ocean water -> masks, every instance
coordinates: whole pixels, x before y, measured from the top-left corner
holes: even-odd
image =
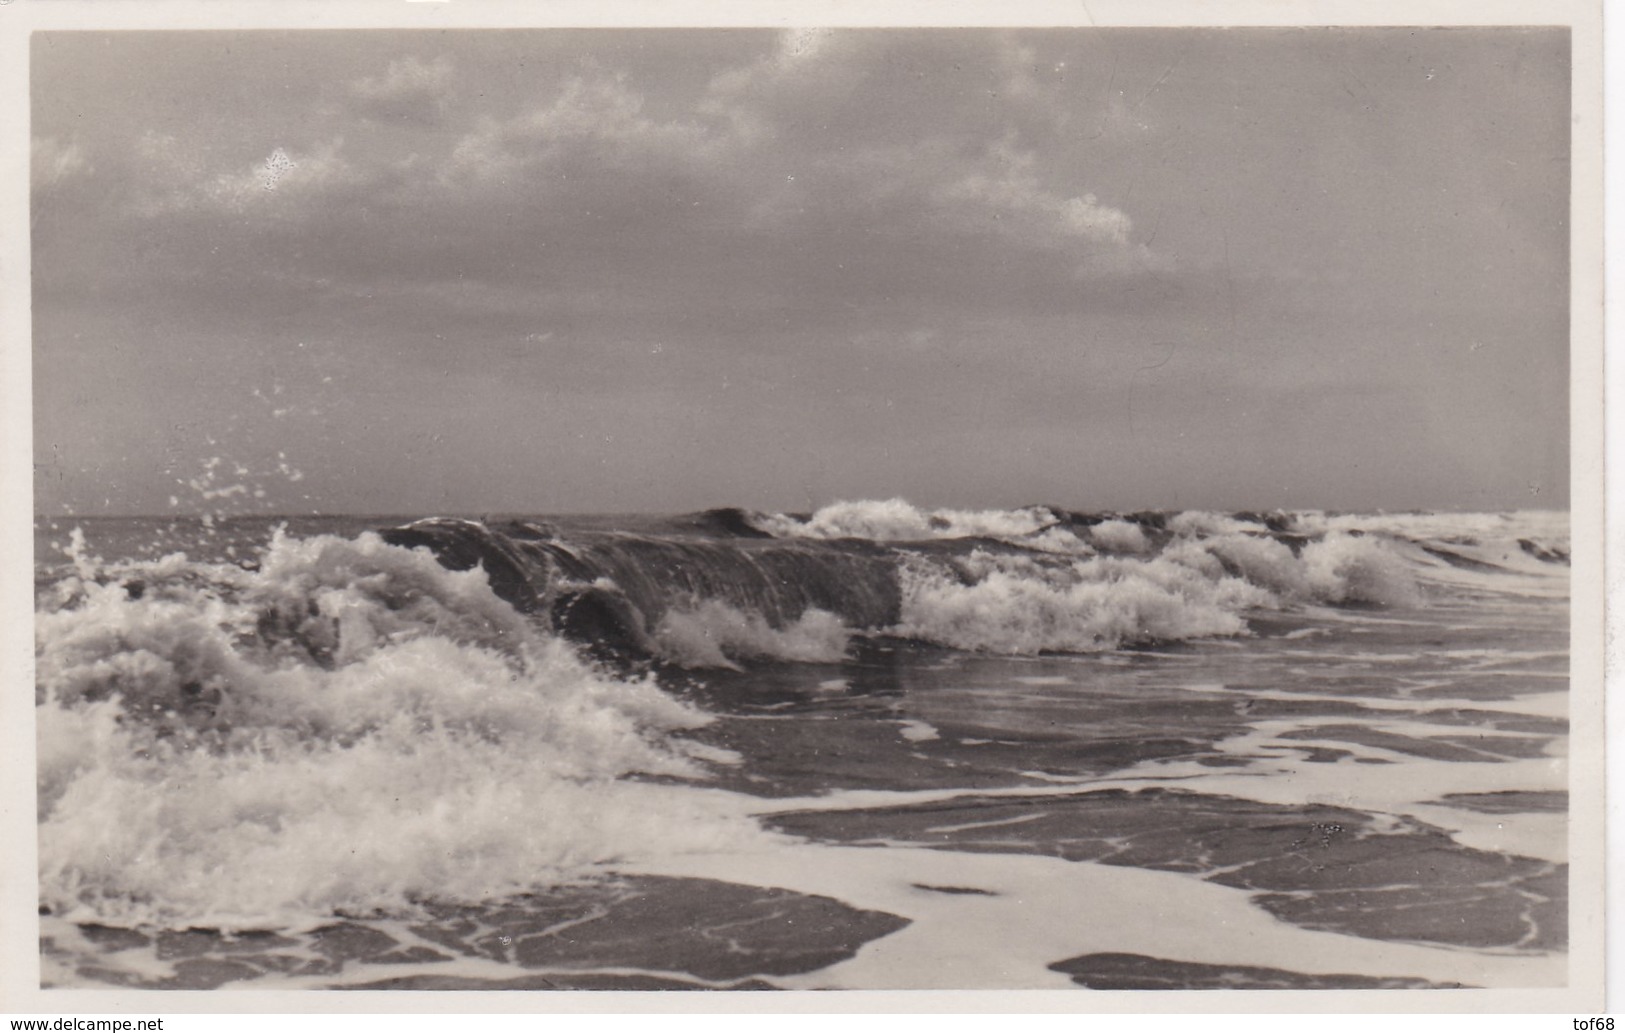
[[[42,978],[50,987],[520,989],[1444,988],[1562,986],[1567,967],[1568,514],[1079,513],[1050,508],[931,512],[897,500],[840,503],[808,515],[721,510],[669,517],[42,519],[35,527]]]

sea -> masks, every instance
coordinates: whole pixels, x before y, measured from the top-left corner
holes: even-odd
[[[980,511],[924,508],[896,499],[843,502],[803,514],[724,509],[671,516],[43,517],[34,525],[40,952],[44,987],[301,990],[1328,989],[1562,987],[1568,966],[1569,517],[1567,513],[1083,512],[1050,506]]]

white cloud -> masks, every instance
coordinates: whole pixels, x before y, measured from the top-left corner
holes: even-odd
[[[771,140],[787,130],[816,124],[822,113],[839,108],[863,91],[870,68],[887,59],[885,44],[870,34],[799,28],[782,31],[774,50],[748,63],[717,74],[696,106],[699,113],[726,121],[739,138],[759,142]],[[875,110],[884,110],[884,97],[876,93],[868,98]]]
[[[985,235],[1030,250],[1073,252],[1079,267],[1098,264],[1101,252],[1128,251],[1133,223],[1128,213],[1101,200],[1083,184],[1064,182],[1054,168],[1040,170],[1031,138],[1066,136],[1077,102],[1063,103],[1065,66],[1041,58],[1035,49],[1003,36],[990,37],[982,47],[933,56],[987,69],[989,91],[928,100],[900,67],[886,33],[793,30],[782,34],[775,52],[714,78],[699,109],[727,121],[734,141],[765,166],[783,166],[783,174],[763,179],[750,211],[757,223],[782,226],[802,217],[827,218],[860,207],[877,226],[892,220],[924,222],[917,230]],[[815,140],[829,140],[839,147],[820,151]],[[798,167],[789,167],[798,151],[807,157]]]
[[[201,195],[225,207],[240,209],[269,202],[274,195],[307,196],[322,193],[333,188],[358,183],[365,177],[341,157],[342,139],[335,139],[306,152],[290,152],[281,147],[274,148],[264,161],[251,169],[223,173],[202,186]]]
[[[1037,77],[1038,55],[1034,49],[1006,38],[1000,40],[997,52],[997,63],[1001,78],[1002,93],[1006,98],[1033,99],[1045,98],[1049,92]]]
[[[252,162],[238,143],[228,167],[213,142],[148,135],[137,148],[135,210],[148,217],[177,217],[189,241],[219,243],[197,220],[234,218],[236,231],[284,232],[299,229],[300,261],[288,274],[329,296],[373,295],[393,277],[405,277],[415,304],[510,317],[538,305],[538,291],[557,291],[571,313],[627,306],[630,292],[653,299],[705,295],[740,312],[838,291],[962,299],[968,289],[992,297],[1015,277],[1027,297],[1073,298],[1079,280],[1122,276],[1147,267],[1128,214],[1092,193],[1068,168],[1041,164],[1010,103],[956,94],[946,100],[904,75],[910,98],[893,97],[898,56],[880,34],[782,36],[779,46],[714,79],[698,96],[651,96],[634,77],[591,64],[509,108],[410,140],[411,151],[354,120],[342,126],[355,140],[321,138],[341,125],[319,123],[305,140],[268,138]],[[449,84],[449,65],[403,59],[356,91],[380,99]],[[999,51],[960,40],[952,57],[1000,81]],[[940,343],[922,336],[894,346],[929,350]],[[458,286],[443,297],[431,285],[453,275]]]
[[[629,172],[635,175],[654,166],[690,166],[702,161],[716,146],[708,131],[697,122],[657,121],[643,114],[644,98],[618,77],[600,74],[569,78],[557,99],[508,120],[485,119],[455,145],[446,170],[448,181],[504,180],[527,171],[567,171],[569,166],[581,165],[583,172],[611,177]]]
[[[1101,244],[1128,246],[1132,221],[1125,212],[1101,203],[1092,192],[1069,197],[1042,187],[1034,171],[1035,155],[1019,150],[1006,140],[989,149],[988,160],[971,166],[960,176],[937,187],[934,198],[950,216],[996,232],[1014,240],[1038,246],[1065,249],[1081,240]]]
[[[32,184],[35,190],[46,190],[89,174],[91,167],[82,148],[75,142],[63,143],[54,137],[47,136],[32,138],[31,161]]]
[[[309,206],[312,199],[324,197],[333,190],[357,187],[365,183],[366,173],[352,166],[340,153],[344,144],[341,137],[302,151],[276,146],[254,165],[217,170],[208,155],[182,146],[172,137],[149,134],[140,139],[135,152],[141,167],[141,185],[132,202],[137,215],[152,218],[178,213],[273,211],[284,216],[296,215]]]
[[[452,63],[442,56],[427,62],[413,55],[391,61],[382,75],[362,78],[350,83],[350,91],[364,113],[380,118],[419,121],[430,119],[444,112],[446,94],[455,75]]]
[[[778,53],[774,56],[780,67],[815,58],[834,36],[834,30],[824,28],[799,27],[785,30],[780,35]]]

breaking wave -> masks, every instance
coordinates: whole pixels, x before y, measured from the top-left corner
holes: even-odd
[[[734,758],[693,738],[710,717],[660,688],[667,667],[741,667],[761,662],[840,663],[861,636],[900,636],[956,649],[1008,654],[1080,652],[1248,633],[1251,619],[1271,611],[1344,606],[1416,607],[1441,594],[1566,593],[1569,538],[1563,514],[1344,516],[1310,513],[1085,514],[1038,506],[1006,511],[924,510],[893,500],[839,504],[802,517],[724,509],[626,529],[432,519],[355,537],[278,535],[250,561],[209,563],[181,556],[105,564],[74,547],[66,564],[38,582],[36,628],[41,904],[73,920],[238,928],[294,925],[312,915],[409,911],[423,900],[476,901],[584,877],[621,858],[725,848],[764,834],[720,795],[695,789],[712,767]]]
[[[852,631],[834,614],[811,607],[785,627],[776,629],[759,614],[743,612],[724,602],[709,599],[690,609],[671,609],[658,626],[655,636],[663,656],[683,667],[739,667],[735,660],[775,660],[816,663],[834,663],[846,659]]]
[[[729,755],[687,740],[680,734],[708,723],[707,715],[666,695],[651,678],[616,677],[590,664],[494,594],[483,571],[451,572],[427,552],[398,548],[365,533],[356,539],[277,537],[255,570],[187,562],[182,556],[79,572],[53,586],[37,618],[41,902],[70,920],[232,928],[294,925],[310,916],[402,911],[423,900],[478,901],[580,876],[607,860],[649,849],[703,850],[755,834],[754,825],[716,810],[707,795],[623,778],[637,773],[694,779]]]
[[[1055,513],[1044,506],[1014,510],[965,511],[948,509],[922,510],[901,499],[832,503],[804,519],[780,514],[756,514],[751,524],[775,536],[826,539],[856,538],[877,541],[914,541],[939,538],[987,537],[1006,538],[1030,536],[1057,523]]]
[[[1313,513],[1230,514],[1206,513],[1085,514],[1038,506],[1006,511],[926,510],[895,500],[838,503],[802,516],[723,509],[672,520],[670,532],[564,532],[532,523],[487,526],[466,521],[426,520],[384,533],[397,544],[427,547],[453,568],[484,567],[498,592],[525,613],[547,615],[558,632],[596,649],[601,658],[637,658],[688,666],[733,666],[756,660],[831,662],[845,658],[852,635],[889,634],[965,649],[1014,654],[1108,649],[1135,644],[1247,633],[1248,613],[1313,605],[1406,607],[1423,604],[1430,591],[1460,589],[1467,564],[1482,567],[1472,587],[1492,591],[1528,589],[1532,574],[1561,577],[1565,547],[1551,536],[1563,529],[1551,519],[1486,517],[1352,518]],[[1463,545],[1463,535],[1420,536],[1460,527],[1503,533],[1476,546]],[[1505,536],[1536,524],[1548,535],[1538,549]],[[1472,547],[1495,561],[1466,556]]]
[[[936,564],[910,563],[903,568],[904,606],[898,634],[961,649],[1013,654],[1034,654],[1046,651],[1087,652],[1135,643],[1237,634],[1245,630],[1242,611],[1271,604],[1268,592],[1234,577],[1209,578],[1199,571],[1167,559],[1138,562],[1116,558],[1087,559],[1060,566],[1046,565],[1030,557],[995,554],[978,550],[948,569]]]

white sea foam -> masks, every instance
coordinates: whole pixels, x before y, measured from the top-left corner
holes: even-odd
[[[984,537],[1018,539],[1033,536],[1056,523],[1055,515],[1043,506],[1023,509],[974,511],[949,509],[923,510],[900,498],[886,500],[840,501],[821,508],[804,522],[782,514],[759,515],[754,520],[762,529],[781,537],[798,537],[822,539],[863,538],[878,541],[920,541],[941,538]]]
[[[921,560],[902,567],[903,603],[899,634],[964,649],[1014,654],[1060,651],[1083,652],[1113,648],[1125,643],[1239,634],[1245,630],[1243,610],[1273,604],[1269,593],[1236,577],[1214,577],[1164,558],[1145,560],[1108,557],[1081,559],[1064,566],[1042,565],[1028,557],[977,550],[961,565],[958,576],[941,565]]]
[[[1334,603],[1364,603],[1391,606],[1417,605],[1423,601],[1412,564],[1390,543],[1378,537],[1362,537],[1336,532],[1304,545],[1297,554],[1287,545],[1272,538],[1251,534],[1224,534],[1206,538],[1176,540],[1159,555],[1213,575],[1227,569],[1272,592],[1283,601]]]
[[[1207,511],[1194,510],[1178,513],[1169,519],[1167,525],[1169,531],[1182,536],[1207,536],[1258,531],[1258,525],[1240,520],[1225,514]]]
[[[1139,554],[1145,552],[1150,546],[1140,526],[1127,521],[1114,519],[1101,522],[1090,529],[1090,539],[1093,544],[1102,550],[1115,553]]]
[[[1334,530],[1380,533],[1420,540],[1448,541],[1531,538],[1566,544],[1569,538],[1570,515],[1563,511],[1524,510],[1504,513],[1408,513],[1386,514],[1326,514],[1309,511],[1293,514],[1297,528],[1308,534]]]
[[[1409,606],[1424,601],[1420,583],[1535,595],[1556,595],[1566,591],[1566,561],[1568,550],[1568,517],[1563,513],[1339,515],[1310,511],[1275,514],[1299,540],[1291,544],[1266,532],[1257,521],[1209,511],[1188,511],[1168,516],[1165,526],[1172,540],[1162,545],[1137,522],[1113,517],[1074,531],[1061,512],[1042,506],[1008,510],[923,509],[897,499],[834,502],[804,520],[781,514],[757,514],[751,519],[758,527],[782,538],[853,539],[899,542],[981,537],[1002,541],[1030,551],[1071,557],[1160,555],[1209,571],[1229,569],[1288,601]],[[1494,580],[1498,571],[1539,577],[1539,581]],[[1436,550],[1454,552],[1467,563],[1456,563]],[[1220,560],[1218,569],[1200,557],[1203,551]]]
[[[935,727],[926,722],[915,720],[907,720],[900,723],[899,732],[902,738],[911,742],[922,742],[940,739],[940,733]]]
[[[708,600],[691,607],[667,612],[654,633],[664,655],[681,666],[737,668],[736,660],[766,659],[816,663],[836,663],[846,658],[851,632],[836,615],[811,607],[785,628],[774,628],[759,614],[747,614],[720,600]]]
[[[375,538],[278,540],[254,572],[184,558],[107,566],[78,538],[72,577],[42,592],[39,617],[41,893],[59,933],[70,921],[279,928],[329,921],[333,912],[407,914],[418,900],[488,901],[606,868],[711,877],[822,894],[907,917],[912,926],[866,945],[852,961],[780,982],[790,986],[1072,985],[1047,964],[1086,951],[1131,951],[1184,960],[1511,985],[1562,981],[1563,956],[1514,956],[1366,940],[1303,929],[1269,918],[1240,891],[1175,873],[1011,855],[818,846],[760,832],[751,814],[942,799],[968,790],[838,792],[799,800],[749,799],[698,786],[627,780],[629,773],[688,779],[731,757],[683,738],[708,719],[644,681],[593,668],[493,595],[482,572],[455,573]],[[1094,550],[1061,525],[1019,539],[1028,552],[983,542],[901,548],[902,631],[949,645],[1004,653],[1101,649],[1128,642],[1238,633],[1259,609],[1345,601],[1405,606],[1448,585],[1519,593],[1527,583],[1565,588],[1566,569],[1523,550],[1509,532],[1482,538],[1444,520],[1450,550],[1506,570],[1462,569],[1420,548],[1443,539],[1324,517],[1308,542],[1264,536],[1257,524],[1207,513],[1170,518],[1171,543],[1146,551]],[[1437,761],[1305,730],[1353,721],[1390,734],[1437,735],[1429,710],[1486,708],[1481,699],[1362,697],[1371,715],[1261,720],[1216,747],[1244,764],[1213,768],[1190,756],[1146,760],[1109,778],[1040,772],[1056,793],[1163,785],[1297,806],[1308,800],[1421,819],[1480,849],[1564,860],[1563,814],[1484,814],[1448,805],[1446,794],[1560,790],[1568,785],[1563,757]],[[784,628],[719,604],[668,609],[660,645],[699,664],[760,658],[839,659],[849,631],[816,609]],[[935,752],[958,736],[928,710],[894,721],[900,750]],[[1563,653],[1474,648],[1436,651],[1454,672]],[[1568,696],[1560,691],[1493,704],[1506,712],[1564,716]],[[1340,660],[1406,669],[1417,653],[1339,649]],[[1350,695],[1250,687],[1247,698],[1346,703]],[[1324,612],[1367,625],[1404,625],[1406,615]],[[1287,636],[1308,657],[1318,643],[1337,629],[1311,628]],[[1131,922],[1148,900],[1165,901],[1164,922]],[[1338,764],[1305,755],[1314,746],[1352,753]],[[1059,684],[1069,678],[1014,676],[1015,685]],[[976,792],[1028,795],[1046,790],[1024,785]],[[1266,639],[1237,645],[1288,654]],[[353,966],[321,984],[366,976]],[[830,677],[818,689],[839,694],[847,683]],[[493,962],[475,975],[512,976]],[[455,973],[480,961],[436,963]]]
[[[910,925],[864,945],[852,959],[803,975],[776,979],[789,989],[978,989],[986,987],[1077,990],[1070,979],[1048,967],[1057,960],[1098,952],[1123,952],[1207,964],[1261,966],[1308,973],[1359,973],[1491,986],[1561,985],[1567,971],[1565,956],[1500,955],[1436,946],[1369,939],[1303,928],[1276,919],[1250,901],[1250,892],[1177,873],[1036,856],[912,848],[776,844],[748,855],[688,855],[638,864],[636,870],[652,874],[717,878],[831,897],[851,905],[906,917]],[[930,886],[965,887],[979,892],[943,894]]]
[[[1270,537],[1242,534],[1177,538],[1156,555],[1144,555],[1149,544],[1138,525],[1118,520],[1092,528],[1096,543],[1111,554],[1067,559],[978,549],[952,562],[924,556],[912,557],[902,565],[903,611],[898,633],[962,649],[1016,654],[1111,649],[1125,644],[1235,635],[1245,632],[1247,612],[1304,603],[1360,603],[1393,606],[1419,605],[1424,599],[1403,557],[1382,539],[1334,532],[1296,552]]]
[[[1095,549],[1070,530],[1058,526],[1047,528],[1035,534],[1014,539],[1006,539],[1027,549],[1054,554],[1086,556],[1095,554]]]
[[[179,558],[120,567],[115,580],[78,582],[64,607],[37,614],[41,902],[71,919],[230,927],[298,925],[333,913],[404,910],[420,899],[482,900],[578,876],[595,864],[647,850],[713,849],[760,834],[705,790],[619,781],[631,772],[700,777],[700,759],[729,759],[674,734],[706,724],[708,716],[667,696],[648,680],[614,678],[583,663],[566,645],[537,630],[492,593],[482,571],[448,572],[428,556],[364,535],[352,542],[330,537],[274,541],[257,571],[187,564]]]
[[[1400,558],[1378,539],[1335,533],[1305,545],[1301,557],[1310,587],[1316,599],[1332,603],[1361,602],[1397,606],[1416,604],[1420,598],[1414,579]]]

